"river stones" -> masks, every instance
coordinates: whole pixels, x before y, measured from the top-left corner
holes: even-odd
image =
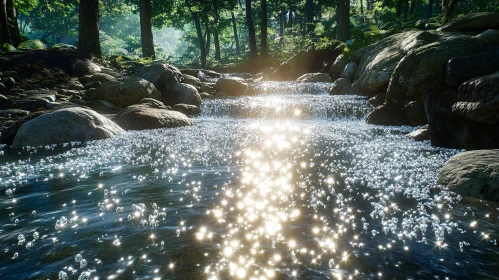
[[[164,128],[171,128],[192,125],[192,122],[186,115],[179,112],[160,108],[152,108],[136,105],[135,106],[131,106],[118,114],[115,118],[116,123],[124,129],[127,130],[140,130]]]
[[[245,94],[248,90],[248,85],[245,81],[244,79],[236,77],[225,77],[220,79],[219,79],[215,85],[215,87],[218,92],[222,92],[226,94],[227,95],[234,96],[238,96],[245,95]]]
[[[394,108],[386,104],[375,108],[367,117],[366,122],[369,124],[373,124],[389,126],[395,126],[410,125],[410,122],[402,109]]]
[[[351,81],[353,81],[355,77],[356,73],[358,67],[356,63],[351,61],[346,65],[341,74],[341,78],[345,78]]]
[[[60,144],[75,141],[83,142],[93,140],[108,138],[116,136],[124,132],[118,125],[94,111],[88,109],[72,107],[74,108],[67,108],[44,114],[22,124],[19,128],[13,142],[13,148],[19,148],[29,146],[34,147],[55,144]]]
[[[175,104],[172,109],[176,111],[180,112],[188,116],[193,115],[197,115],[201,113],[201,109],[197,106],[188,104]]]
[[[82,80],[84,81],[84,84],[95,83],[105,83],[114,79],[115,79],[115,77],[108,74],[106,74],[101,72],[97,72],[99,73],[94,73],[88,76],[81,79]]]
[[[128,77],[123,79],[117,79],[107,82],[96,88],[92,95],[94,100],[103,100],[111,103],[119,107],[127,107],[134,104],[144,98],[153,98],[159,100],[161,99],[161,94],[154,85],[146,80],[136,77]]]
[[[201,84],[201,80],[198,78],[197,77],[185,74],[182,74],[182,83],[191,85],[197,88],[199,88]]]
[[[314,83],[328,83],[332,82],[331,78],[330,78],[329,74],[323,73],[309,73],[303,75],[297,79],[297,82]]]
[[[494,52],[490,51],[476,55],[451,58],[446,65],[445,80],[448,87],[458,87],[462,83],[475,77],[487,75],[499,70],[499,51]]]
[[[499,150],[479,150],[461,153],[451,158],[438,173],[438,183],[448,187],[450,190],[462,195],[497,202],[499,202]]]
[[[172,87],[172,93],[170,94],[171,98],[168,99],[169,103],[166,104],[173,105],[182,103],[183,104],[187,104],[196,106],[200,106],[201,102],[201,97],[196,88],[192,85],[181,83],[179,83]]]
[[[338,80],[336,79],[340,78],[341,74],[345,68],[345,66],[349,63],[349,59],[348,55],[344,54],[340,54],[333,63],[333,64],[328,73],[333,81]]]
[[[349,80],[344,78],[340,78],[335,81],[330,89],[329,93],[332,95],[345,95],[354,94],[351,81]]]
[[[82,77],[88,75],[90,75],[97,72],[101,72],[101,67],[98,65],[88,60],[81,61],[81,60],[76,62],[73,68],[73,76],[78,77]]]
[[[425,128],[418,129],[409,133],[405,135],[408,139],[411,139],[415,141],[421,141],[430,140],[429,129],[428,127],[423,127]]]
[[[175,99],[174,95],[173,87],[177,84],[181,82],[182,78],[182,73],[175,67],[171,65],[167,64],[155,64],[147,66],[141,68],[136,71],[136,76],[145,79],[151,83],[160,91],[161,95],[161,101],[166,104],[175,103],[174,99]]]
[[[480,32],[484,31],[488,29],[499,29],[499,13],[495,12],[481,12],[479,13],[474,13],[459,17],[444,25],[438,29],[438,31],[455,32]]]

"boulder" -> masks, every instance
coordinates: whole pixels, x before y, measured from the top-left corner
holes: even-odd
[[[248,88],[248,84],[241,78],[231,77],[225,77],[218,80],[215,86],[218,92],[222,92],[228,95],[235,96],[239,96],[243,95],[247,92]]]
[[[154,85],[146,80],[136,77],[129,77],[122,79],[117,79],[107,82],[96,88],[92,95],[94,100],[103,100],[111,103],[119,107],[127,107],[134,104],[144,98],[153,98],[159,100],[161,99],[161,94]]]
[[[200,79],[194,76],[189,75],[185,74],[183,74],[182,77],[182,81],[184,84],[188,84],[193,86],[197,88],[199,88],[201,84],[201,83]]]
[[[0,116],[7,117],[22,117],[26,116],[30,114],[30,111],[23,110],[17,109],[9,109],[5,110],[0,110]]]
[[[477,55],[457,57],[452,58],[447,62],[446,67],[445,80],[448,87],[458,87],[462,83],[473,78],[490,74],[499,70],[499,51],[491,51],[483,53]]]
[[[490,29],[488,30],[487,30],[478,35],[474,36],[473,38],[484,41],[485,42],[490,44],[499,45],[499,30],[496,30]]]
[[[88,60],[81,61],[81,60],[75,63],[73,70],[73,76],[78,77],[82,77],[88,75],[90,75],[97,72],[101,72],[101,67],[96,64]]]
[[[174,103],[172,93],[173,95],[173,87],[177,84],[181,82],[182,78],[182,73],[175,67],[171,65],[165,64],[155,64],[147,66],[141,68],[136,71],[136,76],[144,79],[152,83],[161,93],[161,101],[166,104]]]
[[[0,104],[5,102],[9,100],[8,99],[6,96],[0,94]]]
[[[331,78],[330,78],[329,74],[323,73],[308,73],[303,75],[297,79],[298,82],[313,83],[328,83],[332,82]]]
[[[404,112],[405,114],[408,118],[412,126],[417,126],[426,125],[428,122],[424,106],[425,100],[423,99],[421,100],[413,101],[407,104],[404,108]]]
[[[132,106],[141,106],[151,108],[166,109],[170,109],[170,107],[166,106],[160,101],[155,99],[149,98],[145,98],[141,100],[134,105]]]
[[[377,107],[383,105],[385,102],[386,97],[386,93],[380,93],[373,97],[368,100],[368,101],[372,106]]]
[[[37,39],[35,40],[28,40],[23,42],[18,45],[17,49],[22,50],[43,50],[47,49],[44,43]]]
[[[478,150],[476,151],[470,151],[461,153],[451,158],[438,173],[438,183],[463,196],[478,198],[490,201],[499,202],[499,150]]]
[[[0,138],[0,143],[3,144],[12,145],[15,137],[21,125],[35,118],[44,114],[46,113],[42,111],[38,111],[40,112],[35,112],[27,115],[18,120],[11,125],[4,131],[1,133]]]
[[[98,83],[104,83],[112,80],[116,78],[108,74],[102,73],[95,73],[83,78],[85,84],[100,82]]]
[[[44,114],[31,120],[26,122],[20,126],[13,141],[13,147],[18,148],[29,146],[33,147],[46,145],[66,143],[76,141],[82,142],[113,137],[125,132],[119,126],[103,116],[91,110],[90,109],[76,108],[67,108]]]
[[[53,45],[49,48],[54,49],[63,49],[68,50],[66,49],[73,50],[77,50],[77,47],[76,46],[62,43],[57,43]]]
[[[343,53],[338,56],[334,62],[328,73],[333,81],[337,80],[341,75],[346,66],[349,62],[349,58],[347,54]]]
[[[495,12],[482,12],[478,13],[474,13],[459,17],[444,25],[438,29],[438,31],[455,32],[482,32],[488,29],[499,29],[499,13]]]
[[[197,106],[188,104],[175,104],[172,109],[175,111],[177,111],[189,116],[192,115],[198,115],[201,113],[201,109]]]
[[[354,94],[352,86],[352,84],[349,79],[342,78],[338,78],[332,85],[329,92],[332,95],[349,95]]]
[[[214,98],[214,95],[211,94],[206,92],[201,92],[200,95],[202,99]]]
[[[168,104],[166,105],[171,105],[180,104],[180,103],[198,106],[201,104],[201,97],[198,92],[196,88],[193,86],[188,84],[178,83],[173,87],[171,97]]]
[[[96,111],[96,112],[108,114],[111,113],[115,113],[119,111],[120,109],[111,103],[103,100],[95,100],[90,104],[90,108]]]
[[[115,120],[118,125],[127,130],[141,130],[163,128],[171,128],[192,125],[192,121],[185,115],[179,112],[165,109],[149,108],[142,106],[131,106],[116,116]]]
[[[423,127],[425,128],[418,129],[410,133],[406,134],[406,137],[415,141],[423,141],[430,140],[429,130],[428,127]]]
[[[367,117],[366,121],[368,124],[372,124],[390,126],[396,126],[411,125],[409,120],[402,109],[394,108],[386,104],[375,108]]]
[[[355,77],[357,70],[358,67],[356,63],[354,62],[349,62],[345,67],[342,72],[341,74],[341,78],[345,78],[351,81],[353,81]]]
[[[215,89],[215,83],[202,83],[200,87],[200,91],[203,92],[212,93]]]
[[[15,78],[9,77],[8,78],[4,78],[3,83],[5,86],[10,87],[14,86],[16,83],[14,79]]]

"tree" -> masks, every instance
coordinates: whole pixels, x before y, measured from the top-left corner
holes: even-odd
[[[267,21],[268,23],[267,14],[267,4],[266,0],[261,0],[261,45],[260,52],[261,56],[267,56],[268,52],[267,47],[267,30],[268,26]]]
[[[217,60],[221,60],[220,42],[219,33],[219,25],[220,13],[218,8],[216,4],[214,7],[215,8],[214,15],[214,31],[213,36],[214,34],[215,53],[215,59]]]
[[[102,57],[102,54],[100,46],[99,33],[99,0],[80,0],[79,9],[79,37],[78,41],[80,54],[84,57],[89,57],[94,56],[100,58]]]
[[[206,68],[207,62],[207,57],[205,44],[201,28],[201,24],[200,17],[198,10],[200,8],[196,7],[193,7],[189,0],[186,0],[186,3],[191,15],[195,25],[198,39],[201,56],[201,66],[202,68]]]
[[[411,0],[410,2],[410,6],[409,11],[410,15],[413,15],[414,13],[414,11],[416,0]]]
[[[152,29],[151,1],[152,0],[140,0],[140,15],[141,37],[142,49],[143,57],[148,57],[153,58],[155,57],[154,40]]]
[[[450,0],[450,3],[449,0],[442,0],[442,7],[444,11],[444,23],[450,22],[452,19],[453,12],[455,7],[457,3],[457,0]]]
[[[233,30],[235,43],[236,47],[236,52],[237,56],[240,56],[240,52],[239,39],[237,29],[237,27],[235,15],[233,11],[231,11],[231,18]]]
[[[403,0],[397,0],[396,7],[396,15],[397,17],[401,17],[402,13]]]
[[[12,44],[12,41],[8,27],[8,20],[6,8],[6,1],[4,0],[0,0],[0,29],[1,43],[2,45],[6,43],[11,44]]]
[[[427,18],[431,18],[432,16],[432,12],[434,1],[435,0],[429,0],[428,3],[426,16]]]
[[[307,29],[308,32],[310,33],[314,31],[313,19],[314,11],[314,4],[312,0],[306,0],[305,7],[305,14],[306,12],[305,18]]]
[[[350,39],[350,0],[337,0],[337,39],[343,42],[344,42]]]
[[[258,56],[256,44],[256,38],[254,24],[252,16],[252,10],[251,3],[252,5],[252,0],[247,0],[245,1],[246,11],[246,18],[248,30],[249,37],[250,55],[251,58],[255,58]]]
[[[6,7],[8,26],[9,31],[13,45],[16,47],[22,42],[22,38],[18,23],[16,12],[16,11],[13,0],[7,0],[6,3]]]

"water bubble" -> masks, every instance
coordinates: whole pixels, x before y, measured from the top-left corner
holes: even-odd
[[[81,254],[77,254],[75,257],[75,262],[80,263],[80,262],[82,259],[82,255]]]
[[[13,259],[19,258],[18,257],[18,253],[17,252],[15,253],[14,254],[12,258]]]
[[[96,258],[94,261],[95,261],[97,265],[101,265],[102,263],[102,261],[101,260]]]
[[[83,258],[80,262],[80,269],[82,269],[87,266],[87,261],[84,259]]]
[[[28,249],[28,250],[32,248],[33,246],[34,248],[34,242],[29,242],[27,243],[26,244],[26,249]]]
[[[35,240],[37,240],[41,237],[39,237],[39,233],[35,231],[33,234],[33,239]]]
[[[23,234],[19,234],[17,238],[18,240],[18,245],[20,245],[24,244],[25,240],[25,238]]]
[[[68,280],[68,276],[66,272],[62,271],[60,271],[58,277],[59,280]]]

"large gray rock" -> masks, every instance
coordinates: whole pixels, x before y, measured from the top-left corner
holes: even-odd
[[[410,121],[405,114],[403,110],[396,108],[394,108],[386,104],[375,108],[367,117],[366,122],[370,124],[382,125],[389,126],[394,126],[411,125]]]
[[[323,73],[308,73],[303,75],[297,79],[298,82],[313,83],[328,83],[332,82],[331,78],[330,78],[329,74]]]
[[[462,195],[497,202],[499,202],[499,150],[479,150],[461,153],[451,158],[438,173],[438,183],[446,186],[452,191]]]
[[[201,97],[196,88],[192,85],[180,83],[178,83],[173,87],[172,92],[173,90],[171,101],[168,105],[173,105],[182,103],[183,104],[187,104],[191,105],[200,106],[201,102]]]
[[[407,134],[406,133],[406,137],[415,141],[421,141],[430,140],[429,129],[428,127],[423,127],[425,128],[418,129]]]
[[[337,80],[341,75],[345,67],[349,62],[349,58],[348,55],[344,54],[340,54],[336,59],[333,64],[331,68],[328,73],[333,81]]]
[[[113,137],[124,132],[119,126],[103,116],[89,109],[77,108],[67,108],[42,115],[24,123],[19,128],[13,142],[13,148],[19,148],[29,146],[33,147],[54,144],[60,144],[75,141],[83,142]]]
[[[354,92],[352,88],[352,84],[349,79],[341,78],[340,78],[335,81],[330,89],[329,93],[332,95],[347,95],[354,94]]]
[[[101,67],[96,64],[90,61],[86,60],[84,61],[79,61],[75,63],[73,70],[73,76],[78,77],[82,77],[88,75],[90,75],[97,72],[101,72]]]
[[[347,80],[353,81],[355,77],[357,70],[358,67],[356,63],[354,62],[349,62],[345,67],[342,72],[341,77],[344,78],[349,79]]]
[[[182,78],[182,73],[175,67],[171,65],[165,64],[155,64],[147,66],[141,68],[136,71],[136,76],[144,79],[152,83],[161,93],[161,101],[166,104],[174,103],[173,98],[173,87],[177,84],[181,82]]]
[[[215,86],[218,92],[222,92],[228,95],[235,96],[239,96],[243,95],[247,92],[248,88],[248,84],[246,83],[245,83],[244,79],[235,77],[225,77],[218,80]]]
[[[495,12],[482,12],[476,13],[469,14],[465,16],[457,18],[439,28],[438,31],[455,32],[480,32],[484,31],[488,29],[499,29],[499,13]]]
[[[446,84],[450,87],[458,87],[462,83],[473,78],[490,74],[499,70],[499,51],[494,52],[490,51],[476,55],[451,58],[446,65],[446,74],[445,78]]]
[[[160,108],[151,108],[138,105],[127,108],[116,116],[115,120],[118,125],[127,130],[141,130],[163,128],[171,128],[192,125],[192,121],[185,115],[179,112]]]
[[[134,104],[144,98],[153,98],[159,100],[161,99],[161,94],[152,83],[140,78],[134,77],[129,77],[122,79],[117,79],[107,82],[96,88],[92,95],[94,100],[103,100],[109,102],[118,107],[127,107]]]
[[[182,83],[191,85],[197,88],[199,88],[201,84],[201,83],[200,79],[194,76],[189,75],[187,74],[183,74],[182,77]]]

